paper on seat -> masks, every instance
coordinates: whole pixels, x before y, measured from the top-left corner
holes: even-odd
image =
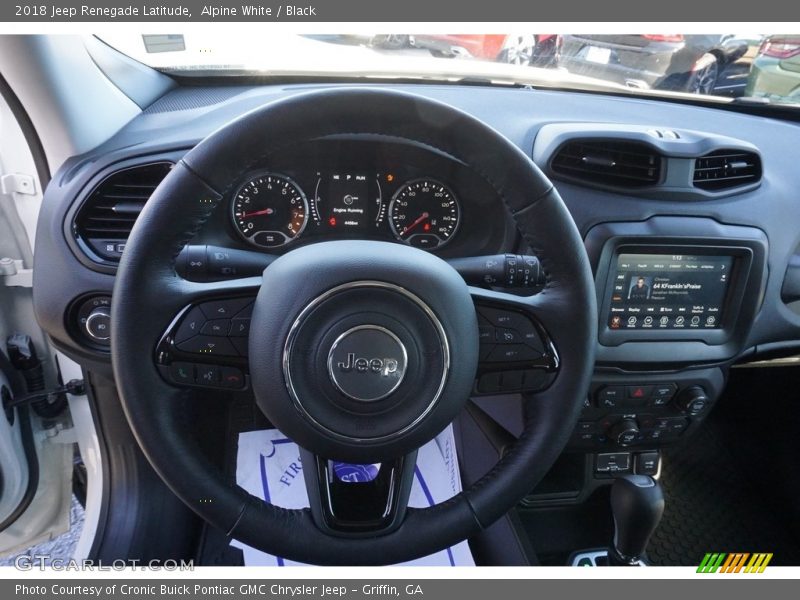
[[[276,429],[240,433],[238,444],[236,479],[239,486],[255,496],[280,507],[296,509],[309,507],[298,447]],[[428,507],[448,499],[462,490],[457,461],[452,425],[445,430],[419,450],[409,502],[409,506],[417,508]],[[475,566],[467,541],[464,541],[443,551],[401,564],[417,566]],[[297,566],[303,564],[270,555],[233,540],[230,544],[243,550],[245,566]],[[359,481],[372,479],[377,471],[377,465],[351,465],[337,462],[334,470],[341,479]]]

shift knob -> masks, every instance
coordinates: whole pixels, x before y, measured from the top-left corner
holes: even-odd
[[[616,479],[612,486],[610,498],[612,514],[614,522],[614,536],[609,553],[609,563],[613,565],[635,565],[644,553],[650,538],[660,521],[664,508],[664,497],[660,484],[651,477],[642,475],[626,475]]]

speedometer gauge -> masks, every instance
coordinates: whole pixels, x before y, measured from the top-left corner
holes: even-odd
[[[460,209],[456,197],[444,184],[432,179],[419,179],[404,184],[395,194],[388,208],[390,226],[396,238],[413,246],[425,249],[440,248],[449,241],[457,230],[460,219]]]
[[[300,187],[288,177],[278,174],[266,173],[252,179],[239,188],[233,199],[232,206],[233,223],[237,231],[247,242],[260,247],[275,247],[287,244],[301,234],[308,220],[308,203],[306,197]]]

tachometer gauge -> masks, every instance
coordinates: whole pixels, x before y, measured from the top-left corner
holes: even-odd
[[[287,244],[299,236],[305,227],[308,219],[308,203],[306,197],[300,187],[288,177],[278,174],[266,173],[252,179],[239,188],[233,198],[232,211],[234,225],[238,232],[247,242],[260,247],[277,247]]]
[[[425,249],[440,248],[451,239],[457,230],[460,219],[460,208],[456,197],[444,184],[432,179],[419,179],[407,183],[397,190],[388,208],[389,223],[396,238],[413,246]]]

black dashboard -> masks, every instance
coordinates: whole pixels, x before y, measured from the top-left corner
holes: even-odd
[[[393,87],[444,101],[478,117],[508,137],[552,178],[582,235],[595,272],[600,325],[595,379],[571,448],[597,454],[596,475],[634,469],[630,448],[655,449],[693,428],[723,389],[726,369],[733,361],[763,350],[797,347],[800,340],[800,296],[793,294],[800,243],[800,173],[796,170],[798,124],[717,109],[660,101],[582,93],[474,86],[398,85]],[[493,188],[470,166],[432,147],[400,139],[355,135],[318,140],[257,157],[243,179],[230,182],[222,207],[197,231],[187,233],[187,244],[250,250],[273,256],[320,240],[365,238],[414,245],[448,259],[496,254],[536,254],[521,241]],[[39,260],[35,274],[37,316],[58,347],[89,367],[110,373],[108,348],[85,335],[86,320],[94,308],[106,306],[127,235],[149,194],[183,154],[219,126],[258,105],[318,86],[179,87],[163,96],[99,148],[68,161],[54,177],[46,193],[35,246]],[[502,379],[482,391],[503,393]]]

